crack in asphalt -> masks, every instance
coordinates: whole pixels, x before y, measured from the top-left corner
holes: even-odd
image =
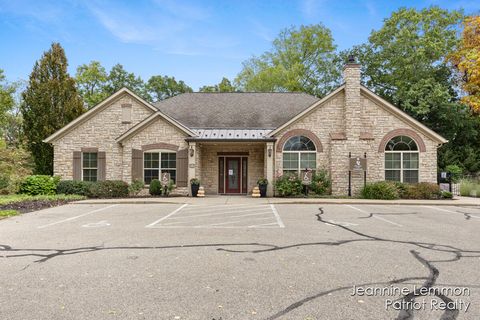
[[[463,256],[462,252],[469,252],[480,253],[480,251],[462,251],[460,248],[453,251],[448,251],[456,255],[452,258],[447,260],[434,260],[430,261],[422,257],[418,251],[410,250],[414,258],[428,268],[430,276],[417,278],[415,279],[425,279],[424,284],[419,288],[405,295],[402,299],[405,302],[413,302],[415,298],[422,295],[422,288],[431,288],[434,286],[439,274],[439,270],[433,265],[433,262],[439,263],[444,262],[455,262],[460,260]],[[368,238],[369,240],[408,244],[435,251],[444,251],[434,247],[438,245],[411,241],[405,241],[385,239],[368,235],[342,225],[323,220],[322,216],[324,212],[323,208],[319,208],[320,213],[316,214],[317,220],[325,224],[333,225],[355,234]],[[279,312],[267,318],[266,320],[274,320],[292,311],[307,302],[333,292],[349,289],[352,286],[347,286],[324,291],[296,302]],[[396,320],[410,320],[414,319],[414,314],[412,309],[408,307],[412,304],[401,304],[405,307],[399,313]],[[447,308],[443,313],[440,320],[455,320],[459,314],[459,310],[455,308],[451,309]],[[434,289],[435,296],[439,297],[443,302],[448,303],[453,301],[441,293],[439,289]],[[381,283],[361,284],[355,286],[360,286],[386,284],[391,284],[391,282]],[[443,245],[443,247],[454,249],[454,246],[447,246]],[[407,280],[396,283],[412,280],[412,278],[403,278]],[[479,256],[467,256],[478,258]]]
[[[114,246],[110,247],[100,246],[92,246],[64,249],[34,248],[14,248],[5,244],[0,244],[0,258],[38,257],[33,263],[43,263],[57,257],[107,250],[146,250],[212,247],[216,247],[216,250],[234,253],[249,253],[258,254],[308,246],[339,246],[351,243],[372,241],[411,245],[421,249],[453,254],[453,258],[438,260],[428,260],[421,256],[419,252],[414,250],[409,251],[415,259],[429,270],[429,275],[424,277],[408,277],[382,282],[375,282],[359,284],[355,286],[391,285],[416,280],[424,280],[422,287],[411,292],[399,299],[408,302],[421,295],[421,288],[433,288],[440,272],[432,263],[447,263],[456,262],[465,258],[480,258],[480,250],[464,250],[455,246],[425,242],[398,240],[383,238],[366,234],[335,222],[323,220],[322,216],[324,212],[323,208],[319,208],[320,213],[315,214],[318,222],[335,226],[361,238],[317,242],[303,243],[281,246],[272,244],[255,242],[245,243],[220,243],[155,246]],[[350,289],[352,285],[329,289],[304,298],[293,303],[264,320],[273,320],[285,315],[306,303],[329,294]],[[396,320],[409,320],[414,319],[413,310],[406,308],[400,311]],[[460,312],[456,309],[445,310],[440,319],[445,320],[455,320]],[[246,250],[230,249],[225,247],[237,247],[240,246],[246,247],[250,246],[263,248],[252,250]],[[435,295],[447,303],[453,301],[435,289]],[[369,218],[376,214],[418,214],[415,212],[410,213],[372,213],[368,216],[359,218]],[[21,270],[28,268],[29,264]],[[5,253],[13,253],[6,256]]]
[[[412,212],[402,213],[394,212],[390,213],[389,212],[385,213],[371,213],[367,216],[363,217],[358,217],[358,219],[362,219],[371,218],[374,216],[372,215],[389,215],[387,216],[394,215],[413,215],[418,213],[416,212]]]

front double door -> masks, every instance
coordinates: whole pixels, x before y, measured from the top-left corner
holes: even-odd
[[[223,179],[219,179],[220,186],[219,191],[220,193],[233,194],[239,194],[247,192],[247,157],[221,157],[220,160],[220,178],[223,174]]]

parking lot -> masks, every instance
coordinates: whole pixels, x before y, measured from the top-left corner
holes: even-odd
[[[314,204],[270,204],[244,201],[232,204],[73,204],[0,220],[0,319],[285,319],[480,319],[480,207],[402,205]]]

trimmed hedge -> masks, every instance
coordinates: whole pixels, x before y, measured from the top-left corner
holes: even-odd
[[[437,184],[424,182],[412,184],[388,181],[378,181],[380,182],[369,183],[362,189],[360,194],[362,198],[367,199],[396,200],[394,199],[422,199],[429,200],[434,199],[449,198],[450,194],[443,194]]]
[[[74,194],[77,195],[88,196],[90,188],[93,183],[93,182],[82,181],[78,180],[63,180],[65,181],[60,181],[57,187],[57,194],[63,194],[70,195]]]
[[[57,194],[75,195],[79,195],[88,197],[93,198],[114,198],[127,197],[129,194],[129,186],[126,182],[118,180],[110,180],[93,182],[89,182],[77,180],[67,180],[63,181],[60,181],[57,188]]]
[[[54,177],[47,175],[32,175],[26,177],[24,181],[20,185],[19,192],[20,194],[35,195],[52,195],[56,193],[57,186],[60,180],[60,177]]]
[[[361,191],[361,197],[365,199],[371,199],[390,200],[394,200],[399,198],[399,192],[395,184],[391,182],[387,181],[380,181],[378,182],[370,183],[363,187]]]
[[[88,193],[88,197],[97,198],[114,198],[127,197],[129,193],[129,186],[126,182],[119,180],[108,180],[104,181],[98,181],[91,184]]]

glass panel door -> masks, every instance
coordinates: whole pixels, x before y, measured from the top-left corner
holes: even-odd
[[[227,179],[226,184],[226,192],[229,193],[240,193],[240,158],[226,158],[226,164],[227,162],[226,168],[227,170],[225,179],[226,178]]]

